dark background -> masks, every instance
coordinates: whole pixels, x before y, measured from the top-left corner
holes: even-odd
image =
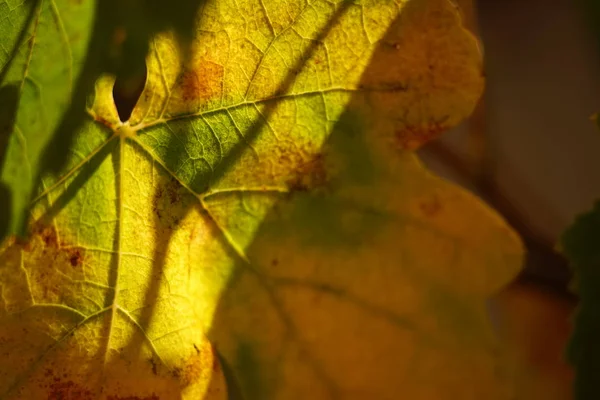
[[[600,131],[589,117],[600,109],[600,43],[594,19],[593,7],[600,11],[600,2],[591,0],[455,0],[463,7],[467,25],[482,38],[488,84],[483,100],[469,121],[421,150],[421,154],[428,165],[438,173],[478,193],[505,217],[522,236],[528,250],[526,266],[518,280],[494,299],[493,310],[502,319],[501,329],[506,346],[510,347],[524,377],[517,385],[518,399],[566,400],[571,398],[572,372],[564,360],[564,348],[571,330],[571,316],[578,299],[569,289],[570,273],[567,262],[556,250],[561,233],[571,224],[575,216],[590,209],[595,200],[600,198]]]

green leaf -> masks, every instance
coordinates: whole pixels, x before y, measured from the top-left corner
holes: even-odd
[[[70,104],[73,88],[81,70],[82,61],[85,57],[93,17],[94,1],[55,0],[45,1],[16,1],[8,0],[0,2],[0,34],[3,51],[0,55],[0,90],[10,87],[18,88],[16,95],[12,100],[16,105],[16,116],[7,124],[2,120],[2,140],[7,140],[7,151],[0,160],[0,185],[10,189],[11,197],[9,203],[12,209],[9,216],[7,233],[24,233],[27,216],[26,211],[39,182],[38,177],[43,169],[42,155]]]
[[[568,350],[569,360],[576,369],[575,389],[575,399],[590,399],[600,396],[600,389],[598,382],[600,375],[600,348],[597,343],[597,339],[600,333],[600,278],[600,248],[597,243],[600,236],[600,203],[596,203],[593,210],[578,217],[570,228],[564,232],[561,242],[562,250],[569,260],[574,271],[574,286],[580,300],[580,305],[575,318],[575,327]]]
[[[523,246],[508,226],[476,197],[429,174],[410,151],[469,116],[483,88],[480,53],[475,39],[461,27],[457,10],[448,0],[333,2],[213,0],[202,5],[189,55],[181,50],[175,34],[161,33],[151,41],[146,87],[128,122],[120,122],[111,94],[114,77],[98,79],[94,99],[74,143],[66,170],[46,179],[35,202],[28,241],[9,239],[0,251],[0,354],[4,354],[0,370],[0,397],[12,400],[53,397],[196,399],[202,398],[287,399],[375,398],[468,399],[510,399],[510,388],[485,310],[485,299],[518,273]]]
[[[18,86],[18,112],[6,135],[9,139],[7,157],[0,158],[0,187],[10,195],[6,233],[23,235],[30,203],[42,177],[47,173],[56,173],[64,169],[67,155],[73,144],[73,138],[83,122],[86,98],[92,93],[95,80],[104,72],[116,73],[123,82],[120,86],[127,92],[132,82],[138,82],[144,73],[144,63],[150,37],[171,27],[179,39],[177,43],[184,51],[192,33],[194,16],[202,1],[198,0],[184,0],[167,4],[158,0],[121,2],[114,0],[95,1],[91,0],[30,0],[24,2],[4,1],[0,2],[0,35],[4,52],[0,56],[0,83],[3,87],[13,85]]]

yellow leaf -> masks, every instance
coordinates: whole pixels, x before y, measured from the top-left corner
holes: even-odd
[[[215,399],[239,396],[245,399],[505,399],[511,391],[485,310],[485,299],[514,276],[523,257],[520,241],[501,219],[473,196],[429,174],[410,151],[470,115],[483,87],[480,56],[475,39],[461,27],[457,9],[447,0],[334,2],[212,0],[204,4],[190,55],[182,54],[170,35],[157,36],[150,48],[147,85],[129,121],[120,123],[110,93],[112,78],[99,80],[89,119],[78,138],[68,171],[46,181],[38,197],[28,242],[6,242],[0,259],[0,397],[10,399],[67,398]]]

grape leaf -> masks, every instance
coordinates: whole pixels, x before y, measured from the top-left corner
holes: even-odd
[[[570,363],[576,368],[576,375],[574,387],[575,399],[585,399],[598,397],[600,390],[598,386],[600,351],[596,343],[600,328],[598,306],[600,300],[598,290],[598,285],[600,278],[600,252],[596,242],[600,236],[600,203],[596,203],[593,210],[578,217],[570,228],[564,232],[561,241],[562,250],[569,260],[574,271],[574,287],[580,299],[580,306],[576,313],[574,328],[568,349],[568,356]]]
[[[485,298],[515,276],[523,254],[520,242],[504,222],[475,197],[429,174],[410,151],[470,114],[483,88],[480,54],[475,39],[461,27],[457,9],[447,0],[341,2],[288,0],[285,4],[264,0],[237,2],[214,0],[203,4],[189,56],[182,52],[172,34],[160,34],[151,41],[146,86],[128,122],[121,123],[111,98],[113,77],[101,78],[65,172],[45,180],[33,210],[30,240],[7,240],[0,256],[0,367],[0,396],[9,399],[34,398],[183,399],[240,397],[246,399],[345,398],[508,398],[510,390],[485,312]]]

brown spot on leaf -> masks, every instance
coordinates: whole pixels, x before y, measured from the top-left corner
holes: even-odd
[[[175,367],[171,372],[172,376],[175,378],[180,378],[181,376],[182,369],[178,367]]]
[[[163,193],[162,185],[157,187],[154,193],[151,201],[152,205],[152,210],[155,215],[160,219],[162,215],[163,207],[161,203],[161,200]]]
[[[214,347],[211,346],[212,358],[213,361],[212,366],[213,372],[216,372],[220,370],[220,366],[219,359],[217,356],[215,350],[214,352]]]
[[[69,259],[72,266],[75,267],[81,266],[82,261],[82,257],[83,258],[79,249],[74,249],[71,254],[70,258]]]
[[[216,357],[210,344],[205,344],[200,347],[194,345],[195,352],[185,361],[183,368],[175,368],[172,373],[174,377],[178,378],[183,386],[187,386],[202,379],[206,379],[209,377],[208,370],[218,368],[215,364],[217,357]]]
[[[31,250],[31,244],[34,240],[37,237],[42,240],[46,247],[50,247],[54,248],[59,247],[58,236],[54,227],[52,226],[47,226],[40,223],[36,223],[31,229],[32,234],[30,240],[24,245],[24,250],[29,251]]]
[[[169,201],[171,205],[176,203],[179,202],[180,198],[179,193],[176,189],[172,190],[169,190],[168,193],[169,197]]]
[[[54,225],[46,225],[39,221],[30,226],[30,234],[28,238],[16,241],[14,250],[22,252],[23,257],[22,261],[29,278],[29,287],[34,298],[41,302],[60,303],[64,301],[70,301],[75,296],[73,287],[65,285],[66,279],[83,279],[83,266],[89,262],[85,249],[69,240],[70,236],[66,228],[58,233]]]
[[[178,87],[181,91],[181,99],[185,102],[194,102],[198,101],[203,103],[207,100],[216,98],[220,98],[222,89],[223,69],[221,65],[208,61],[202,61],[196,68],[184,70],[181,74],[178,81]]]
[[[305,163],[299,165],[293,178],[287,182],[291,192],[305,192],[317,188],[321,188],[327,185],[328,179],[328,175],[326,167],[325,158],[324,154],[317,154],[313,159]]]
[[[95,121],[110,128],[112,128],[112,124],[107,120],[104,118],[100,116],[95,116]]]
[[[158,373],[157,368],[157,364],[153,357],[149,359],[149,363],[151,364],[151,368],[154,375],[157,375]]]
[[[157,220],[163,227],[172,228],[179,224],[185,214],[186,200],[187,200],[185,191],[176,179],[171,178],[160,180],[153,195],[151,202],[152,206],[152,210]]]
[[[107,400],[160,400],[158,396],[154,394],[151,394],[153,395],[143,397],[135,396],[124,396],[126,397],[112,395],[107,397]]]
[[[54,225],[45,225],[39,222],[31,226],[31,235],[29,239],[21,243],[22,249],[26,252],[31,252],[34,250],[40,250],[40,243],[45,257],[50,257],[55,259],[61,257],[65,257],[73,267],[79,267],[83,264],[85,259],[82,248],[73,245],[59,238]]]
[[[447,130],[448,127],[439,122],[433,122],[429,124],[420,126],[407,126],[403,129],[396,132],[396,138],[400,147],[405,150],[413,150],[419,147],[425,143],[438,136],[442,133]]]
[[[440,212],[443,207],[438,197],[434,195],[434,196],[429,199],[420,202],[419,207],[423,214],[428,217],[432,217],[436,215]]]
[[[54,381],[49,385],[48,389],[48,393],[47,400],[69,400],[73,399],[82,400],[91,400],[95,398],[95,397],[91,391],[85,388],[78,385],[72,381],[63,381],[58,378],[54,378]]]

